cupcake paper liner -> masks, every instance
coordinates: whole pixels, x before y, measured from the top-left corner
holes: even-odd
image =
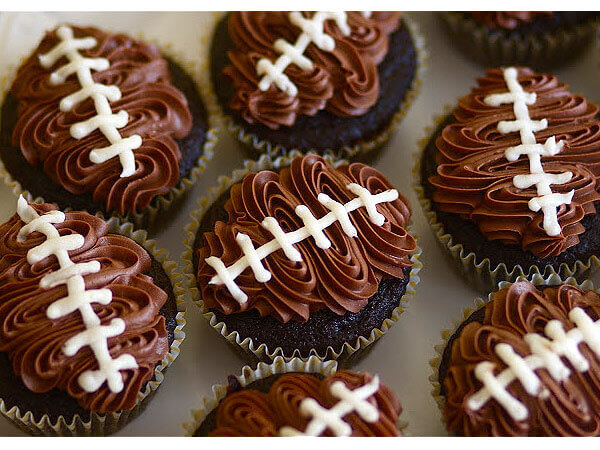
[[[560,66],[567,56],[571,56],[577,53],[593,40],[598,23],[598,19],[591,19],[587,22],[551,32],[542,33],[511,33],[511,30],[492,30],[460,12],[442,12],[440,15],[453,38],[452,42],[480,64],[485,66],[518,65],[525,65],[537,68],[547,68]],[[503,35],[511,34],[508,38]]]
[[[216,186],[210,189],[204,196],[199,199],[197,208],[190,213],[192,220],[185,228],[186,238],[184,244],[186,249],[182,255],[184,267],[184,277],[193,302],[200,308],[203,316],[214,330],[218,333],[241,354],[248,356],[253,355],[256,361],[270,361],[279,356],[283,356],[287,360],[294,358],[306,359],[297,348],[290,354],[286,355],[280,346],[270,350],[263,342],[256,346],[250,337],[243,339],[236,330],[229,330],[224,322],[219,322],[215,314],[206,308],[202,300],[200,292],[196,284],[196,276],[193,264],[194,243],[196,238],[196,233],[204,215],[211,205],[234,184],[242,180],[245,175],[263,170],[277,170],[290,164],[293,155],[279,157],[274,161],[265,154],[257,161],[246,161],[243,169],[236,170],[229,176],[221,176]],[[372,329],[367,337],[361,336],[357,338],[355,342],[345,342],[339,350],[329,346],[324,354],[320,354],[316,349],[311,349],[308,356],[316,356],[322,359],[334,359],[348,367],[348,361],[357,362],[359,349],[362,357],[364,350],[384,335],[399,319],[403,311],[403,307],[415,293],[416,287],[420,280],[418,273],[423,266],[420,260],[421,248],[417,246],[416,250],[411,257],[413,265],[410,272],[410,277],[405,293],[399,301],[399,305],[393,311],[391,317],[385,319],[379,327]],[[347,161],[327,159],[335,167]],[[406,230],[417,239],[416,235],[412,233],[410,225]]]
[[[533,265],[528,268],[517,265],[510,267],[501,262],[494,268],[488,258],[481,259],[473,252],[467,252],[461,243],[455,243],[451,234],[446,233],[444,226],[438,219],[437,215],[432,206],[432,200],[426,196],[421,177],[421,161],[425,148],[435,132],[448,117],[453,108],[447,105],[444,109],[444,113],[434,117],[433,124],[425,129],[425,137],[418,142],[418,150],[414,155],[414,164],[412,174],[413,189],[416,193],[424,214],[439,244],[444,251],[457,265],[461,274],[475,287],[486,293],[495,289],[500,281],[514,281],[523,276],[529,279],[539,276],[547,278],[553,275],[557,275],[564,279],[571,277],[583,279],[591,274],[600,267],[600,258],[593,255],[586,261],[576,261],[572,267],[565,263],[560,264],[558,271],[551,265],[540,267]]]
[[[448,345],[451,338],[456,333],[463,322],[467,320],[470,315],[492,301],[492,296],[496,291],[512,285],[514,283],[503,281],[498,284],[494,291],[488,294],[487,300],[479,297],[475,299],[472,306],[464,309],[461,318],[453,321],[452,327],[443,330],[441,333],[442,342],[434,346],[434,356],[429,363],[431,371],[429,379],[432,385],[432,389],[431,393],[440,411],[442,419],[445,422],[443,415],[443,410],[446,400],[440,393],[441,385],[439,378],[439,371],[445,349]],[[547,277],[536,274],[532,278],[520,277],[514,281],[529,281],[536,286],[554,286],[564,284],[572,285],[583,290],[594,290],[593,282],[587,280],[582,283],[578,283],[576,279],[572,277],[562,278],[557,274],[553,274]],[[600,293],[600,289],[595,291]]]
[[[262,139],[246,130],[243,125],[236,123],[230,116],[225,114],[217,100],[211,82],[209,95],[211,112],[216,116],[220,127],[228,130],[245,146],[253,153],[266,154],[273,158],[288,156],[293,153],[315,153],[337,159],[354,159],[361,156],[367,158],[372,155],[386,143],[406,114],[409,108],[420,92],[428,55],[424,39],[420,32],[417,24],[411,20],[405,14],[401,17],[410,32],[417,55],[417,65],[412,85],[406,93],[403,101],[399,109],[392,117],[389,124],[376,136],[369,140],[339,149],[330,149],[322,150],[310,149],[302,151],[298,149],[289,149],[279,144],[274,144],[269,141]],[[223,14],[215,14],[215,22],[212,30],[222,18]],[[212,32],[208,34],[212,36]]]
[[[316,373],[326,377],[333,374],[337,371],[338,365],[336,361],[323,361],[314,356],[304,360],[296,358],[287,361],[278,355],[270,365],[260,361],[255,369],[248,366],[242,367],[241,374],[235,377],[243,388],[258,380],[274,375],[297,372],[306,373]],[[212,386],[212,396],[208,397],[202,397],[199,408],[191,412],[192,418],[190,422],[187,422],[182,425],[188,437],[193,435],[209,414],[218,406],[221,401],[227,394],[227,385],[217,384]],[[397,426],[402,431],[407,427],[407,423],[401,419],[402,413]]]
[[[107,217],[102,213],[98,216],[105,219],[115,218],[123,222],[132,222],[139,228],[149,227],[166,211],[192,188],[205,170],[208,163],[212,158],[217,141],[218,126],[215,116],[211,114],[204,93],[210,90],[210,83],[207,78],[208,66],[206,60],[194,61],[189,61],[169,43],[165,43],[144,37],[142,33],[138,33],[135,38],[154,44],[160,49],[162,54],[172,60],[182,68],[195,82],[206,111],[208,122],[208,128],[202,154],[197,160],[195,165],[186,177],[181,177],[178,182],[168,193],[156,196],[144,210],[136,213],[130,212],[124,216],[114,211]],[[0,158],[0,177],[16,196],[23,195],[29,202],[44,203],[55,203],[45,199],[41,196],[35,197],[20,184],[6,169]],[[4,103],[5,97],[13,81],[19,67],[24,63],[26,56],[24,56],[18,65],[5,68],[5,74],[0,77],[0,105]],[[64,211],[69,211],[73,208],[60,208]],[[110,28],[104,27],[106,31],[113,32]]]
[[[154,369],[154,375],[138,393],[136,404],[132,409],[103,414],[92,412],[89,419],[85,419],[76,414],[69,420],[62,415],[53,423],[51,418],[45,414],[37,422],[31,411],[23,411],[16,405],[8,410],[4,400],[0,397],[0,413],[23,431],[32,435],[59,436],[102,436],[114,433],[138,416],[145,408],[156,391],[162,383],[168,367],[173,363],[180,353],[180,347],[185,337],[183,329],[186,325],[185,310],[185,299],[186,293],[183,286],[182,275],[179,273],[177,263],[169,259],[168,251],[157,247],[156,241],[147,239],[147,233],[143,230],[134,230],[134,225],[128,222],[123,223],[114,217],[107,221],[109,228],[109,232],[122,235],[130,238],[146,249],[163,268],[171,283],[177,304],[176,326],[174,330],[174,339],[167,354]]]

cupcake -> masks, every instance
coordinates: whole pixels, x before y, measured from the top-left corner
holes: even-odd
[[[63,213],[50,204],[29,204],[21,195],[16,214],[0,227],[0,325],[0,412],[24,431],[34,435],[105,435],[117,431],[141,412],[163,380],[165,371],[177,356],[184,334],[185,317],[179,276],[174,271],[175,263],[167,261],[165,252],[155,250],[155,243],[146,240],[144,231],[133,233],[131,224],[120,225],[114,218],[109,223],[87,213],[75,211]]]
[[[100,212],[106,217],[113,215],[132,221],[139,226],[147,226],[192,185],[208,157],[212,155],[213,135],[208,128],[207,115],[192,78],[178,63],[162,55],[156,46],[119,34],[113,34],[94,28],[86,28],[64,25],[46,34],[36,49],[20,67],[2,105],[0,139],[0,157],[11,184],[18,193],[25,192],[27,197],[40,199],[56,204],[62,209],[84,210],[93,214]]]
[[[539,69],[549,69],[567,65],[578,58],[593,40],[600,15],[596,12],[573,12],[563,11],[551,12],[539,11],[535,12],[525,11],[502,12],[498,11],[475,11],[471,12],[445,12],[441,15],[454,44],[467,56],[486,67],[492,67],[504,65],[525,65]]]
[[[333,166],[316,154],[292,159],[290,166],[270,172],[267,165],[236,172],[200,202],[201,207],[192,213],[193,221],[188,227],[187,250],[183,256],[192,296],[212,326],[249,362],[269,361],[276,355],[338,359],[346,364],[353,362],[399,318],[402,303],[413,293],[418,280],[420,250],[407,228],[411,212],[408,203],[378,171],[361,163]]]
[[[368,373],[356,373],[344,370],[336,371],[336,364],[332,362],[323,362],[313,357],[307,363],[295,358],[287,364],[280,356],[270,365],[260,363],[256,371],[247,366],[243,368],[240,376],[228,376],[227,385],[213,386],[214,398],[204,398],[202,408],[194,412],[194,422],[183,425],[191,436],[251,437],[300,436],[322,436],[387,437],[402,436],[398,426],[402,409],[394,393],[375,376]]]
[[[447,343],[439,360],[434,362],[435,395],[441,407],[444,420],[450,433],[463,436],[598,436],[600,432],[600,387],[597,380],[600,376],[600,296],[596,291],[586,290],[567,284],[537,288],[526,280],[508,285],[489,295],[488,302],[471,313],[465,313],[465,319],[455,331],[448,333]]]
[[[441,245],[457,263],[468,279],[489,292],[502,280],[513,280],[522,275],[542,274],[546,277],[556,272],[563,278],[573,276],[581,280],[598,268],[600,248],[600,218],[596,209],[599,170],[595,161],[600,157],[600,124],[597,106],[570,92],[567,85],[560,83],[554,75],[535,72],[528,68],[511,68],[487,70],[470,94],[460,99],[453,113],[440,119],[430,137],[423,142],[424,148],[415,170],[418,194],[425,212]]]
[[[211,48],[211,75],[216,96],[231,131],[243,142],[254,157],[261,154],[282,155],[294,150],[346,157],[373,155],[373,150],[381,147],[413,98],[421,62],[421,42],[409,21],[398,12],[254,12],[230,12],[216,25]]]

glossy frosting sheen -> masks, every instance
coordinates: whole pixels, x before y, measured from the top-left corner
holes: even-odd
[[[321,380],[314,375],[297,373],[281,375],[266,393],[253,389],[246,389],[230,394],[219,404],[216,417],[217,425],[209,436],[259,436],[264,437],[279,436],[279,430],[286,425],[300,431],[305,430],[309,420],[300,412],[299,405],[302,400],[309,397],[314,399],[323,407],[330,409],[340,400],[331,394],[330,389],[331,384],[341,380],[351,391],[371,381],[373,377],[369,373],[358,374],[346,371],[339,371],[334,374]],[[401,412],[401,407],[393,392],[381,384],[378,391],[367,400],[379,410],[379,419],[373,423],[366,422],[356,413],[348,414],[342,419],[352,427],[352,436],[400,436],[396,423]],[[329,429],[324,435],[330,435]]]
[[[122,35],[108,34],[97,29],[72,27],[76,38],[94,37],[98,44],[90,50],[79,50],[83,56],[91,58],[100,57],[108,59],[110,66],[107,70],[93,72],[93,81],[106,85],[116,85],[122,92],[122,98],[111,103],[113,114],[125,109],[129,115],[129,123],[118,131],[124,137],[137,134],[142,137],[142,146],[133,151],[137,168],[132,176],[120,179],[121,167],[118,157],[99,164],[91,163],[89,155],[94,148],[106,147],[110,144],[99,129],[81,139],[73,139],[69,130],[71,125],[97,115],[92,100],[88,99],[78,104],[69,113],[58,110],[60,100],[82,88],[74,74],[63,83],[50,85],[50,74],[68,61],[64,57],[47,69],[43,68],[37,56],[46,53],[60,42],[54,31],[48,33],[35,51],[20,68],[10,92],[19,101],[18,120],[13,131],[13,145],[19,147],[30,164],[41,164],[50,178],[73,194],[93,193],[94,201],[105,205],[106,211],[116,211],[122,214],[142,211],[155,196],[168,192],[179,181],[179,164],[181,153],[175,140],[185,137],[191,129],[192,119],[185,96],[170,84],[169,66],[156,47]]]
[[[566,85],[559,83],[554,75],[536,73],[526,68],[518,68],[518,80],[525,92],[534,92],[538,95],[535,104],[527,106],[532,120],[548,119],[548,127],[534,134],[538,143],[544,143],[551,135],[564,142],[563,148],[556,156],[542,156],[543,171],[551,173],[572,172],[573,176],[569,182],[553,186],[553,191],[564,193],[575,190],[572,202],[558,208],[558,218],[562,231],[558,236],[548,236],[543,227],[543,213],[531,212],[527,202],[536,195],[535,186],[522,190],[515,187],[512,180],[515,175],[530,173],[528,159],[524,155],[514,162],[506,160],[505,149],[520,144],[519,132],[501,134],[498,130],[498,121],[515,119],[512,103],[493,107],[483,101],[489,94],[507,92],[502,70],[488,70],[469,95],[461,98],[454,112],[454,122],[444,128],[437,140],[437,174],[429,180],[435,188],[433,199],[442,211],[459,214],[463,218],[473,221],[488,240],[499,240],[506,244],[516,245],[542,258],[558,255],[579,242],[579,237],[585,230],[580,221],[586,214],[596,214],[594,203],[600,199],[597,192],[600,167],[596,162],[600,157],[600,122],[597,117],[599,107],[569,92]]]
[[[227,53],[231,64],[223,71],[232,81],[235,93],[229,106],[239,112],[248,123],[261,123],[273,129],[294,124],[298,115],[314,116],[318,111],[324,109],[339,116],[355,116],[364,114],[376,103],[379,93],[377,66],[386,56],[389,41],[388,36],[398,28],[401,14],[396,12],[373,12],[369,18],[358,12],[347,12],[347,23],[352,32],[345,37],[333,20],[325,21],[324,31],[336,41],[333,52],[325,52],[311,43],[303,54],[313,62],[313,70],[304,71],[294,64],[289,65],[284,72],[298,88],[298,95],[293,97],[280,90],[273,83],[266,92],[258,88],[259,76],[256,69],[258,61],[263,57],[275,62],[279,54],[274,48],[274,42],[281,38],[293,44],[301,30],[291,23],[287,12],[232,12],[229,17],[228,28],[235,48]],[[304,13],[307,18],[313,13]]]
[[[546,324],[552,320],[560,320],[566,333],[575,326],[568,316],[569,311],[580,306],[593,321],[600,319],[600,296],[592,291],[583,292],[574,287],[565,285],[540,291],[528,282],[519,282],[492,295],[493,301],[486,305],[484,322],[474,321],[466,325],[452,345],[449,366],[446,377],[443,381],[446,399],[443,413],[450,431],[461,435],[476,436],[600,436],[600,360],[586,343],[579,344],[579,350],[591,366],[587,372],[578,372],[565,357],[561,360],[572,372],[564,382],[556,382],[546,369],[542,368],[535,371],[545,389],[550,392],[547,398],[527,394],[522,384],[515,380],[507,388],[508,392],[526,406],[529,413],[527,420],[515,421],[496,400],[490,400],[477,411],[469,409],[465,401],[483,386],[474,375],[475,366],[482,361],[490,361],[496,366],[495,375],[507,367],[493,350],[498,343],[508,343],[518,355],[525,357],[532,353],[523,338],[528,332],[543,335]]]
[[[294,159],[290,167],[282,170],[280,174],[268,171],[247,175],[242,182],[232,186],[225,208],[229,216],[228,223],[216,222],[213,232],[203,234],[205,244],[198,252],[198,282],[205,306],[230,314],[256,308],[262,316],[271,315],[283,323],[292,320],[302,322],[307,321],[311,312],[326,308],[340,315],[361,310],[376,291],[382,277],[404,278],[403,268],[411,265],[410,256],[416,249],[416,240],[406,232],[410,214],[408,203],[401,195],[394,201],[377,205],[377,210],[386,217],[383,226],[373,225],[364,207],[350,213],[351,220],[358,232],[358,237],[350,237],[344,233],[339,223],[335,223],[323,231],[332,244],[327,250],[318,248],[312,237],[295,244],[302,257],[302,261],[294,262],[288,259],[281,249],[263,259],[264,267],[273,274],[269,282],[263,283],[257,281],[249,267],[235,281],[248,296],[248,301],[240,305],[231,295],[224,285],[208,284],[216,271],[204,261],[209,256],[219,257],[227,267],[237,261],[243,254],[235,238],[238,232],[248,235],[256,248],[272,240],[273,236],[261,224],[264,218],[270,216],[277,220],[284,232],[293,232],[304,225],[295,212],[296,205],[304,204],[318,219],[329,212],[317,199],[319,193],[325,193],[335,200],[343,204],[357,197],[345,187],[350,183],[357,183],[375,194],[393,188],[386,178],[374,168],[358,163],[332,168],[320,156],[310,155]]]
[[[511,30],[516,28],[520,25],[533,22],[537,17],[548,17],[552,15],[552,12],[536,11],[474,11],[470,13],[472,17],[489,28],[494,29],[498,28],[500,29]]]
[[[15,373],[31,391],[41,394],[55,388],[62,390],[75,399],[83,408],[101,413],[133,408],[141,386],[152,378],[155,364],[165,356],[169,347],[164,318],[158,314],[168,295],[153,283],[152,278],[143,274],[150,268],[151,260],[147,252],[132,240],[124,236],[108,234],[108,225],[99,218],[80,212],[69,212],[64,222],[56,225],[60,235],[79,233],[86,239],[82,248],[68,253],[73,262],[80,263],[96,260],[102,264],[100,272],[85,276],[86,289],[109,288],[112,292],[112,302],[105,306],[95,303],[94,310],[104,325],[117,317],[125,320],[126,328],[122,334],[109,339],[109,347],[112,358],[127,353],[135,357],[139,368],[121,371],[125,387],[120,393],[112,393],[105,383],[94,393],[84,392],[78,382],[78,375],[87,370],[96,370],[97,363],[88,346],[84,347],[73,356],[67,357],[62,350],[63,344],[70,338],[86,329],[78,311],[54,320],[47,319],[46,312],[50,304],[66,295],[66,285],[45,289],[40,288],[40,281],[44,275],[59,269],[56,257],[49,257],[33,265],[28,264],[26,257],[28,250],[45,242],[45,237],[40,233],[30,234],[22,244],[16,238],[24,224],[16,214],[0,228],[0,351],[7,353]],[[33,205],[39,215],[56,208],[50,205]]]

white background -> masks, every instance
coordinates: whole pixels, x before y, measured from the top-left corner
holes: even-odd
[[[441,341],[440,332],[459,318],[464,308],[471,305],[478,293],[467,285],[443,256],[424,218],[411,186],[412,156],[432,117],[443,110],[444,105],[454,105],[457,98],[468,93],[483,69],[468,61],[453,47],[451,40],[440,28],[440,23],[433,13],[413,13],[409,16],[419,24],[429,52],[428,66],[419,95],[387,148],[375,164],[410,201],[413,207],[413,220],[419,244],[423,248],[421,279],[417,292],[399,321],[375,346],[370,354],[354,368],[359,371],[366,370],[381,375],[382,380],[396,392],[404,408],[402,419],[408,421],[407,434],[414,436],[446,434],[431,393],[429,360],[434,356],[433,346]],[[178,436],[184,433],[182,423],[191,419],[190,410],[200,403],[201,396],[209,394],[212,384],[224,382],[228,374],[241,372],[242,361],[206,323],[195,305],[189,304],[188,309],[186,335],[181,354],[169,370],[164,382],[144,413],[117,434],[123,436]],[[0,68],[16,64],[34,48],[46,29],[52,29],[59,21],[102,26],[136,35],[141,32],[147,37],[171,44],[189,59],[198,59],[204,51],[199,43],[213,14],[207,13],[160,13],[0,13]],[[243,157],[236,143],[222,129],[214,158],[173,222],[156,237],[160,246],[169,249],[172,259],[178,260],[183,250],[184,227],[189,221],[189,213],[196,205],[196,199],[215,183],[219,174],[230,174],[233,169],[242,165]],[[600,102],[600,62],[599,47],[597,42],[574,66],[555,71],[560,80],[569,84],[572,91],[584,95],[589,101]],[[0,184],[0,224],[15,212],[16,198],[6,186]],[[17,436],[23,434],[4,418],[0,418],[0,436]]]

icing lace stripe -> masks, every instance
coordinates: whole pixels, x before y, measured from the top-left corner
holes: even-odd
[[[45,54],[39,56],[39,61],[43,68],[50,68],[64,56],[68,59],[69,63],[59,68],[50,75],[50,84],[55,85],[63,83],[69,75],[76,74],[81,86],[80,90],[63,98],[59,105],[61,111],[68,112],[77,104],[90,97],[94,103],[97,115],[84,121],[73,124],[70,129],[71,136],[76,139],[82,139],[98,128],[112,145],[92,150],[89,155],[91,162],[99,164],[118,156],[122,167],[121,177],[128,177],[134,174],[136,169],[133,151],[142,145],[142,138],[136,134],[123,139],[118,130],[126,126],[129,120],[129,115],[124,109],[115,114],[111,111],[110,103],[121,99],[121,90],[116,86],[108,86],[94,82],[91,70],[105,70],[109,68],[109,61],[105,58],[85,58],[78,51],[94,48],[97,44],[96,39],[92,37],[75,39],[71,27],[61,26],[56,33],[61,40],[55,47]]]
[[[100,272],[101,266],[97,260],[86,263],[74,263],[67,252],[81,248],[84,244],[83,236],[76,234],[61,236],[53,224],[62,223],[65,219],[64,213],[56,210],[40,216],[20,195],[17,206],[17,212],[22,221],[26,223],[18,233],[18,240],[22,242],[30,233],[39,232],[45,235],[47,239],[41,244],[30,249],[27,254],[28,264],[34,264],[54,254],[61,268],[44,276],[39,284],[43,288],[50,288],[63,284],[67,285],[67,296],[52,303],[46,310],[46,314],[49,319],[58,319],[79,310],[86,330],[77,334],[64,343],[63,352],[68,356],[74,356],[82,347],[89,346],[98,363],[98,370],[87,370],[78,377],[78,383],[85,392],[96,392],[106,381],[110,390],[115,393],[122,392],[124,385],[120,370],[133,369],[138,367],[135,358],[129,354],[124,354],[115,359],[111,357],[108,346],[108,338],[122,334],[125,329],[125,322],[119,318],[115,318],[107,325],[101,325],[101,321],[92,308],[92,303],[109,304],[112,300],[112,291],[108,289],[86,289],[83,275]]]

